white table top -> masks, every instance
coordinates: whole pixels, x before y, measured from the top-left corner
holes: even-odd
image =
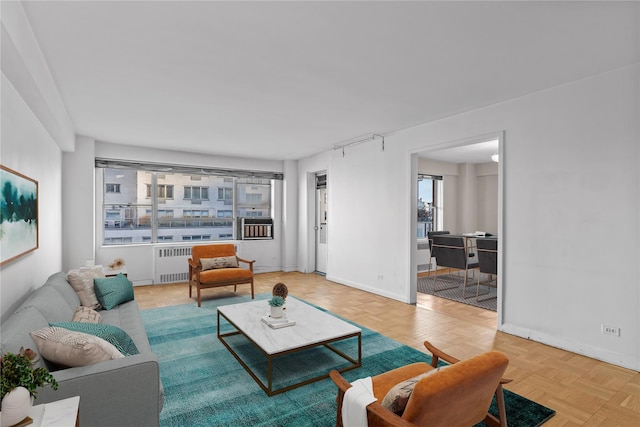
[[[286,300],[285,312],[288,319],[297,322],[293,326],[277,329],[273,329],[261,321],[262,317],[269,314],[270,309],[267,300],[261,300],[222,306],[218,307],[218,311],[234,324],[238,329],[257,344],[262,350],[271,355],[298,348],[361,332],[361,329],[351,324],[292,297],[288,296]]]
[[[29,414],[33,421],[33,427],[74,427],[76,424],[80,397],[76,396],[70,398],[39,405],[33,406]]]

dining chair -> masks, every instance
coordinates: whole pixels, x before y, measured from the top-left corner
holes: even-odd
[[[478,262],[469,258],[469,251],[462,236],[450,235],[434,235],[433,246],[436,257],[436,264],[441,267],[445,267],[460,271],[464,271],[463,294],[463,298],[469,298],[474,295],[466,296],[466,290],[469,285],[468,276],[469,269],[473,271],[478,268]],[[439,275],[434,275],[434,286],[433,291],[438,292],[459,287],[458,283],[444,288],[438,289]]]
[[[432,271],[431,270],[431,262],[434,257],[435,259],[435,255],[433,245],[433,236],[440,235],[446,235],[450,234],[450,231],[446,230],[441,230],[443,231],[431,231],[427,232],[428,241],[429,249],[429,265],[428,272]],[[436,265],[434,269],[435,270],[437,270],[437,262],[436,260]]]
[[[498,261],[497,263],[498,247],[498,242],[497,238],[478,238],[476,242],[479,268],[479,272],[487,274],[487,280],[481,283],[481,274],[478,274],[478,278],[476,296],[476,301],[485,301],[490,299],[497,298],[497,295],[480,300],[479,295],[486,295],[490,293],[490,287],[497,287]],[[487,286],[487,292],[480,294],[480,285]]]

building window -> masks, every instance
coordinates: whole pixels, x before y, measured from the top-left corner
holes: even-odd
[[[208,210],[189,210],[185,209],[184,211],[183,209],[183,217],[200,218],[205,218],[209,217],[209,213]]]
[[[198,241],[211,240],[211,235],[183,235],[182,238],[183,241]]]
[[[208,191],[208,187],[186,186],[184,188],[184,199],[191,200],[209,200]]]
[[[231,188],[218,188],[218,200],[224,200],[228,201],[232,200],[233,196],[233,189]]]
[[[132,243],[133,239],[132,237],[114,237],[110,238],[105,238],[105,245],[119,245],[128,244]]]
[[[173,185],[159,184],[157,186],[157,197],[161,199],[173,199]],[[152,186],[151,184],[146,184],[146,197],[151,199]]]
[[[106,186],[106,190],[104,190],[108,193],[120,193],[120,184],[111,183],[107,183]]]
[[[156,172],[145,169],[136,169],[134,165],[125,167],[96,166],[102,169],[104,183],[117,182],[123,192],[111,193],[112,188],[104,184],[102,219],[102,241],[104,245],[114,245],[127,243],[140,244],[151,244],[168,241],[197,240],[206,241],[229,240],[236,238],[238,217],[271,217],[272,211],[271,203],[272,179],[243,178],[222,176],[218,173],[198,174],[194,170],[182,172]],[[156,194],[152,194],[154,188],[158,188]]]

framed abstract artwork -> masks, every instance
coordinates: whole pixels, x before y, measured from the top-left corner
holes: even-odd
[[[0,164],[0,267],[17,259],[22,256],[35,250],[39,247],[38,212],[38,185],[37,181]]]

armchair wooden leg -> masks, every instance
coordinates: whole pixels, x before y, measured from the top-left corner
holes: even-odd
[[[491,414],[487,413],[484,422],[490,426],[495,427],[507,427],[507,421],[505,404],[503,391],[502,384],[499,384],[496,390],[495,394],[498,411],[498,418],[497,418]]]
[[[496,390],[496,395],[497,405],[499,413],[499,419],[501,427],[507,427],[507,423],[506,412],[504,397],[502,385],[499,384]]]
[[[197,292],[197,297],[198,303],[198,307],[201,307],[201,289],[198,285]]]

